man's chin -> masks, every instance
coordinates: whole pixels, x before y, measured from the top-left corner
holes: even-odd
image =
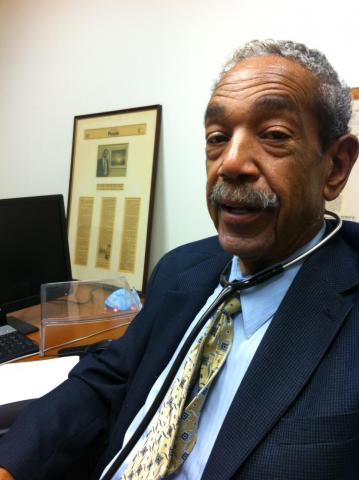
[[[266,257],[266,253],[270,250],[270,242],[261,240],[257,237],[253,238],[244,238],[241,236],[227,233],[219,232],[219,242],[221,246],[226,252],[239,257],[241,263],[248,265],[249,270],[260,268],[261,264],[265,263],[264,258]]]
[[[251,245],[253,242],[252,240],[238,235],[220,232],[219,233],[219,241],[222,248],[227,252],[236,255],[241,256],[245,256],[253,254],[253,246]]]

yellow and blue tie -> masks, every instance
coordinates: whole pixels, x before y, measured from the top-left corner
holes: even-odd
[[[200,413],[214,379],[224,363],[232,344],[233,338],[233,323],[232,316],[240,310],[240,301],[235,295],[222,304],[218,309],[212,319],[192,346],[186,358],[183,369],[173,382],[160,407],[150,423],[146,436],[141,442],[134,457],[121,476],[121,480],[159,480],[175,472],[187,458],[196,443],[197,432]]]

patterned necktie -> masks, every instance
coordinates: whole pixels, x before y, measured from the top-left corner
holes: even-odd
[[[239,298],[233,297],[220,306],[210,322],[193,345],[186,358],[182,373],[176,377],[168,391],[160,407],[150,423],[146,436],[140,443],[134,457],[121,476],[121,480],[158,480],[176,471],[186,459],[195,446],[200,413],[207,396],[210,387],[215,377],[224,363],[231,346],[233,338],[233,326],[232,315],[240,310]],[[187,398],[192,389],[192,394],[189,399]]]

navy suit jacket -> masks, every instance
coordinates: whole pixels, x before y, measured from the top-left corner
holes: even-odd
[[[347,223],[339,234],[306,260],[277,311],[238,390],[216,441],[203,475],[203,480],[359,480],[359,225]],[[190,322],[218,283],[220,273],[230,256],[219,247],[217,236],[181,247],[167,254],[155,268],[147,291],[145,306],[132,323],[125,336],[111,345],[104,353],[86,356],[72,372],[68,380],[42,399],[33,402],[0,443],[0,463],[11,471],[17,480],[87,479],[98,478],[102,469],[120,448],[125,431],[144,401],[151,387],[169,360]]]

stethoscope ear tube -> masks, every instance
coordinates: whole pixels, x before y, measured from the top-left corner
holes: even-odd
[[[110,480],[125,460],[143,434],[151,419],[158,409],[175,377],[184,359],[199,333],[217,308],[234,292],[239,292],[259,284],[279,274],[294,264],[302,260],[318,249],[323,245],[338,232],[342,225],[342,221],[339,216],[332,212],[324,212],[334,218],[338,223],[329,234],[313,247],[302,254],[282,265],[278,265],[264,270],[247,279],[229,282],[227,279],[232,263],[232,259],[228,262],[220,276],[220,282],[223,288],[222,290],[213,302],[202,315],[185,341],[175,359],[172,366],[165,379],[151,406],[130,439],[121,451],[115,460],[101,480]]]
[[[342,219],[335,213],[326,210],[325,214],[333,218],[337,223],[333,229],[329,233],[324,236],[322,240],[308,250],[283,264],[268,268],[261,271],[246,279],[231,281],[227,280],[231,267],[232,259],[228,262],[220,276],[220,282],[223,287],[231,285],[235,290],[241,291],[250,288],[266,281],[282,272],[286,269],[299,262],[320,248],[332,238],[340,229],[343,223]]]

